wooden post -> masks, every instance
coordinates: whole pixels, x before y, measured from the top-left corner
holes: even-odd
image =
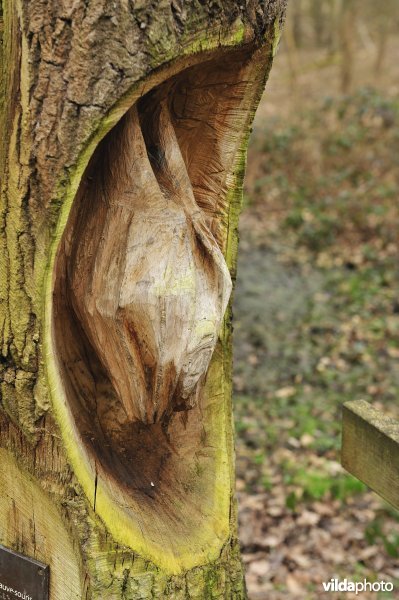
[[[342,466],[366,484],[387,501],[399,510],[399,422],[382,414],[364,400],[345,402],[343,409]]]
[[[50,565],[50,600],[179,598],[245,598],[245,589],[237,539],[231,403],[231,314],[227,304],[236,264],[238,214],[240,210],[246,146],[252,120],[278,45],[285,6],[285,0],[144,2],[140,0],[3,0],[0,4],[1,67],[0,110],[0,544]]]

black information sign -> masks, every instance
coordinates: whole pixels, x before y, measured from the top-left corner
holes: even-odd
[[[0,600],[49,600],[49,567],[33,559],[24,556],[6,548],[0,545]]]

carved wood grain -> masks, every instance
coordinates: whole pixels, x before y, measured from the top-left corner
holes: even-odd
[[[150,423],[169,420],[173,411],[188,410],[196,404],[216,342],[231,290],[231,280],[224,258],[196,202],[170,117],[167,100],[155,95],[148,102],[140,124],[140,112],[135,105],[123,119],[96,167],[97,176],[87,188],[85,204],[67,259],[67,277],[74,311],[115,390],[128,421]]]

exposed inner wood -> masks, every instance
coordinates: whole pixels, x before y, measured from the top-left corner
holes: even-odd
[[[187,410],[196,404],[213,351],[231,290],[231,280],[224,258],[196,202],[170,117],[167,99],[155,94],[133,107],[122,121],[96,163],[92,184],[88,188],[67,261],[68,290],[72,307],[116,393],[128,421],[149,424],[169,420],[173,411]]]
[[[55,272],[53,333],[59,367],[73,424],[81,438],[83,452],[110,493],[139,526],[145,538],[166,544],[178,553],[182,538],[189,540],[202,527],[212,527],[212,517],[220,510],[214,490],[221,465],[220,458],[226,440],[219,434],[217,419],[224,418],[220,385],[207,376],[212,355],[217,362],[221,357],[218,335],[231,290],[231,280],[224,256],[228,223],[228,192],[253,101],[253,89],[259,89],[259,82],[251,74],[251,52],[248,48],[186,69],[141,98],[98,146],[84,175],[59,248]]]

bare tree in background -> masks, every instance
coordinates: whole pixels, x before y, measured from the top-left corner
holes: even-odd
[[[354,42],[353,23],[356,17],[356,12],[357,0],[342,0],[341,4],[340,25],[340,42],[341,64],[341,92],[347,94],[350,90],[353,79],[354,55]]]

